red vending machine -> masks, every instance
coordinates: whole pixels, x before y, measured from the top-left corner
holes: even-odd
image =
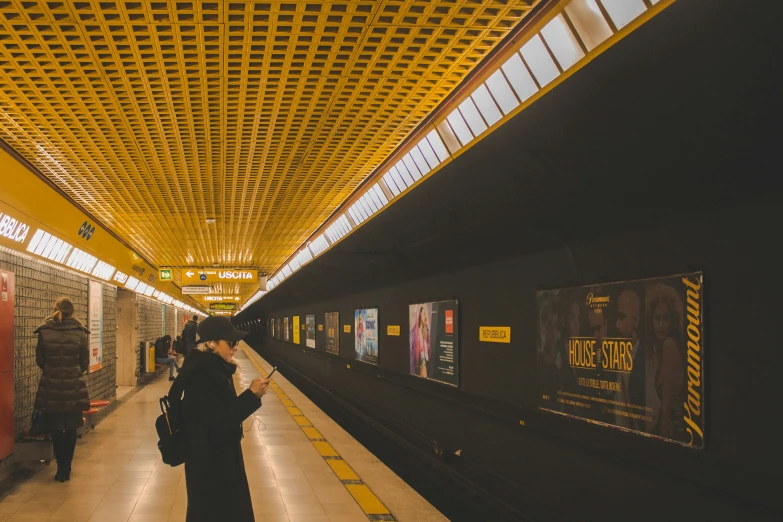
[[[1,287],[0,302],[0,460],[13,453],[14,445],[14,274],[0,269],[0,283]]]

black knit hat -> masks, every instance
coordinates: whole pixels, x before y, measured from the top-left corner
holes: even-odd
[[[243,339],[247,334],[247,332],[236,330],[230,320],[226,317],[209,316],[200,323],[197,328],[197,332],[199,337],[199,342],[217,341],[222,340],[236,342]]]

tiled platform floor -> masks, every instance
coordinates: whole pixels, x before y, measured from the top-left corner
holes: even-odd
[[[0,502],[0,522],[68,521],[73,522],[153,522],[184,521],[187,502],[183,467],[171,468],[160,461],[154,422],[159,412],[158,399],[168,391],[169,383],[166,374],[131,398],[77,443],[71,480],[63,484],[53,481],[56,464],[46,467]],[[264,398],[264,405],[245,424],[243,449],[257,522],[364,522],[368,519],[271,390]],[[237,358],[240,367],[235,378],[236,387],[243,389],[259,374],[243,353],[238,351]],[[416,494],[415,504],[427,503]],[[444,520],[432,507],[427,505],[428,509]],[[350,463],[350,455],[342,456]]]

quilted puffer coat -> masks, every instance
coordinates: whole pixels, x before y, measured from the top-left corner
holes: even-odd
[[[38,342],[36,350],[36,361],[42,372],[34,407],[44,412],[59,413],[82,412],[90,409],[88,391],[82,376],[89,366],[88,330],[73,318],[68,318],[59,323],[49,319],[33,332],[38,334]]]

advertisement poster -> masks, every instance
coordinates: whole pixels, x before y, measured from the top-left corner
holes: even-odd
[[[282,322],[282,318],[278,318],[276,319],[275,320],[275,338],[279,340],[283,340]]]
[[[537,352],[539,403],[541,409],[627,430],[697,448],[704,447],[704,290],[702,273],[698,272],[658,278],[537,292]]]
[[[409,330],[410,374],[455,386],[458,385],[458,362],[459,353],[458,330],[458,302],[454,300],[409,305]]]
[[[88,308],[89,319],[87,328],[90,330],[89,348],[90,352],[89,373],[102,369],[102,331],[103,309],[103,296],[102,291],[103,287],[100,282],[90,280],[89,285]]]
[[[325,314],[326,334],[326,351],[339,356],[340,348],[339,350],[340,342],[340,333],[339,312],[330,312]]]
[[[289,319],[290,318],[287,317],[283,318],[283,326],[282,324],[283,332],[283,340],[286,341],[290,341],[291,339],[289,323]]]
[[[300,317],[294,315],[292,323],[293,339],[294,344],[300,344],[301,340],[300,329]]]
[[[360,309],[355,311],[355,321],[354,325],[355,337],[355,354],[357,360],[371,364],[378,365],[378,309]]]
[[[310,348],[316,348],[316,320],[315,315],[306,315],[306,327],[305,331],[306,335],[306,346]]]

